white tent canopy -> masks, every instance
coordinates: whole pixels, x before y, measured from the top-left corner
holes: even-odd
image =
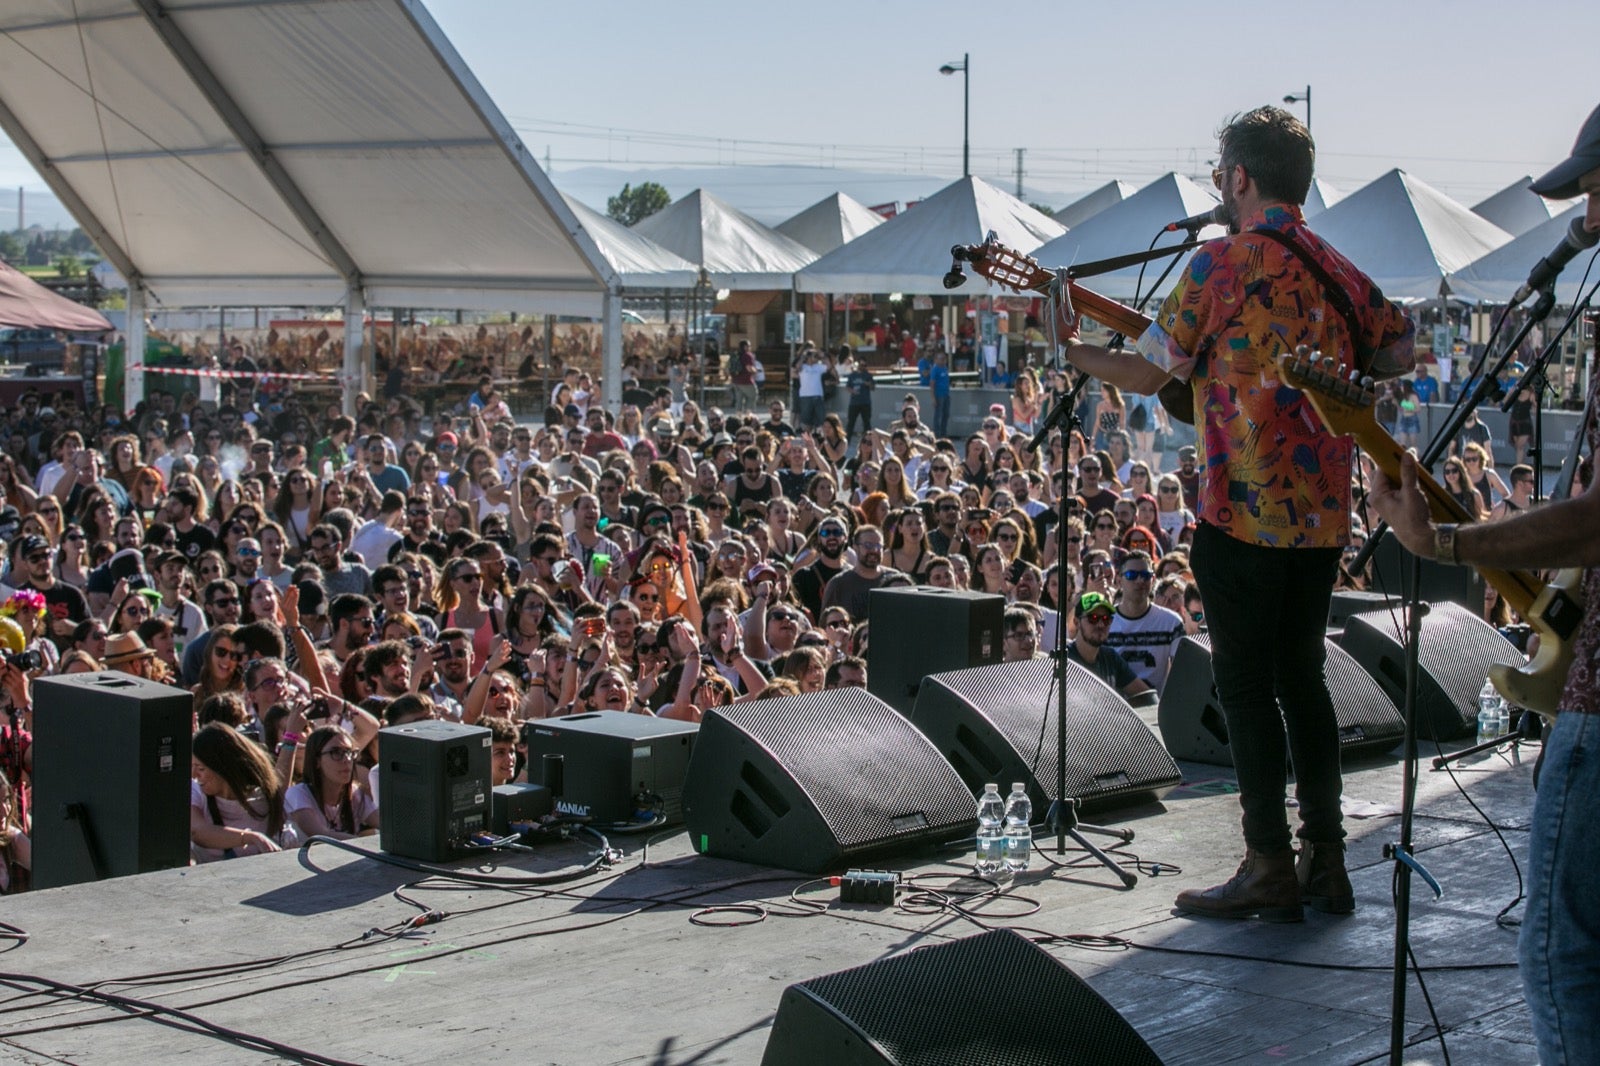
[[[1472,211],[1514,236],[1520,235],[1548,221],[1552,216],[1552,203],[1530,191],[1532,176],[1524,176],[1472,207]]]
[[[1055,212],[1052,217],[1059,223],[1070,230],[1107,208],[1121,202],[1134,194],[1137,187],[1124,181],[1113,180],[1075,200]]]
[[[10,0],[0,18],[0,123],[123,276],[168,305],[336,305],[356,286],[369,305],[455,307],[599,314],[608,272],[553,188],[421,4],[404,0],[305,0],[292,4],[141,3],[137,0],[95,0],[75,19],[58,0]]]
[[[698,271],[695,265],[617,221],[568,196],[564,198],[580,224],[592,239],[603,257],[614,272],[622,289],[689,289],[695,285]]]
[[[1132,196],[1101,211],[1067,233],[1037,249],[1033,254],[1046,268],[1055,269],[1144,250],[1158,234],[1157,247],[1178,245],[1186,238],[1185,232],[1160,233],[1171,222],[1210,210],[1218,204],[1216,196],[1185,176],[1170,172],[1151,182]],[[1087,288],[1113,298],[1130,298],[1139,282],[1139,267],[1135,267],[1083,279]],[[1142,293],[1147,293],[1165,267],[1167,260],[1155,260],[1145,268]],[[1200,231],[1200,237],[1208,239],[1223,235],[1223,228],[1209,225]],[[1160,290],[1167,290],[1181,274],[1175,269]]]
[[[1321,179],[1317,178],[1312,181],[1303,210],[1304,218],[1310,219],[1343,199],[1343,194]]]
[[[1510,240],[1509,234],[1413,176],[1395,168],[1318,215],[1314,230],[1372,278],[1388,297],[1428,298],[1438,295],[1444,278]]]
[[[0,125],[129,284],[128,396],[142,393],[143,311],[151,298],[173,306],[345,305],[345,396],[350,403],[361,373],[362,323],[368,305],[559,313],[607,319],[608,401],[619,397],[618,304],[612,270],[419,0],[297,0],[293,3],[215,3],[208,0],[9,0],[0,14]]]
[[[793,273],[816,259],[816,253],[796,241],[768,227],[702,189],[697,189],[664,209],[636,223],[633,230],[691,262],[706,269],[716,287],[735,290],[766,290],[789,289]]]
[[[1504,304],[1526,280],[1531,269],[1561,241],[1574,220],[1583,217],[1586,205],[1579,203],[1499,247],[1450,275],[1448,281],[1453,292],[1466,298]],[[1572,305],[1579,299],[1579,286],[1590,258],[1590,253],[1581,253],[1558,278],[1555,290],[1559,304]],[[1588,280],[1589,286],[1599,279],[1591,273]]]
[[[824,256],[795,275],[795,286],[800,292],[929,294],[947,292],[942,281],[951,261],[950,250],[954,244],[978,244],[991,229],[1002,244],[1025,253],[1063,232],[1061,226],[1035,209],[981,179],[970,176],[957,181],[862,236]],[[970,294],[993,291],[981,277],[971,276],[960,292]]]
[[[885,218],[844,193],[834,193],[776,226],[777,231],[797,241],[819,255],[828,253],[883,223]]]

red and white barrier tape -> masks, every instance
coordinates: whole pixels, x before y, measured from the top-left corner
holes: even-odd
[[[207,368],[190,368],[166,366],[146,366],[138,367],[146,373],[184,375],[220,379],[232,379],[236,378],[308,381],[318,381],[337,384],[338,376],[309,373],[251,372],[224,370]]]

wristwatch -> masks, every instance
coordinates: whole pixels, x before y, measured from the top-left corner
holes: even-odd
[[[1453,523],[1441,523],[1434,528],[1433,557],[1436,562],[1448,565],[1461,565],[1457,540],[1458,525]]]

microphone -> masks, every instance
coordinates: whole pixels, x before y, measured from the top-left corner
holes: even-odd
[[[1223,205],[1219,204],[1207,211],[1167,224],[1161,232],[1174,232],[1180,230],[1185,230],[1193,233],[1208,225],[1228,226],[1229,221]]]
[[[1530,272],[1527,280],[1512,296],[1511,305],[1519,304],[1535,293],[1551,285],[1570,261],[1579,253],[1595,246],[1600,240],[1600,233],[1586,231],[1583,218],[1575,218],[1557,246],[1545,257],[1538,261]]]

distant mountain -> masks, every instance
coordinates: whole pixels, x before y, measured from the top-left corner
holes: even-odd
[[[748,166],[681,168],[658,167],[600,167],[562,168],[557,160],[551,176],[558,189],[604,213],[607,199],[619,192],[623,185],[653,181],[665,187],[674,200],[701,187],[764,223],[774,226],[835,192],[843,192],[866,205],[919,200],[948,185],[954,179],[914,174],[798,166]],[[1070,203],[1088,189],[1039,189],[1025,183],[1025,200],[1055,207]],[[979,175],[1010,192],[1015,181],[1004,175]]]

